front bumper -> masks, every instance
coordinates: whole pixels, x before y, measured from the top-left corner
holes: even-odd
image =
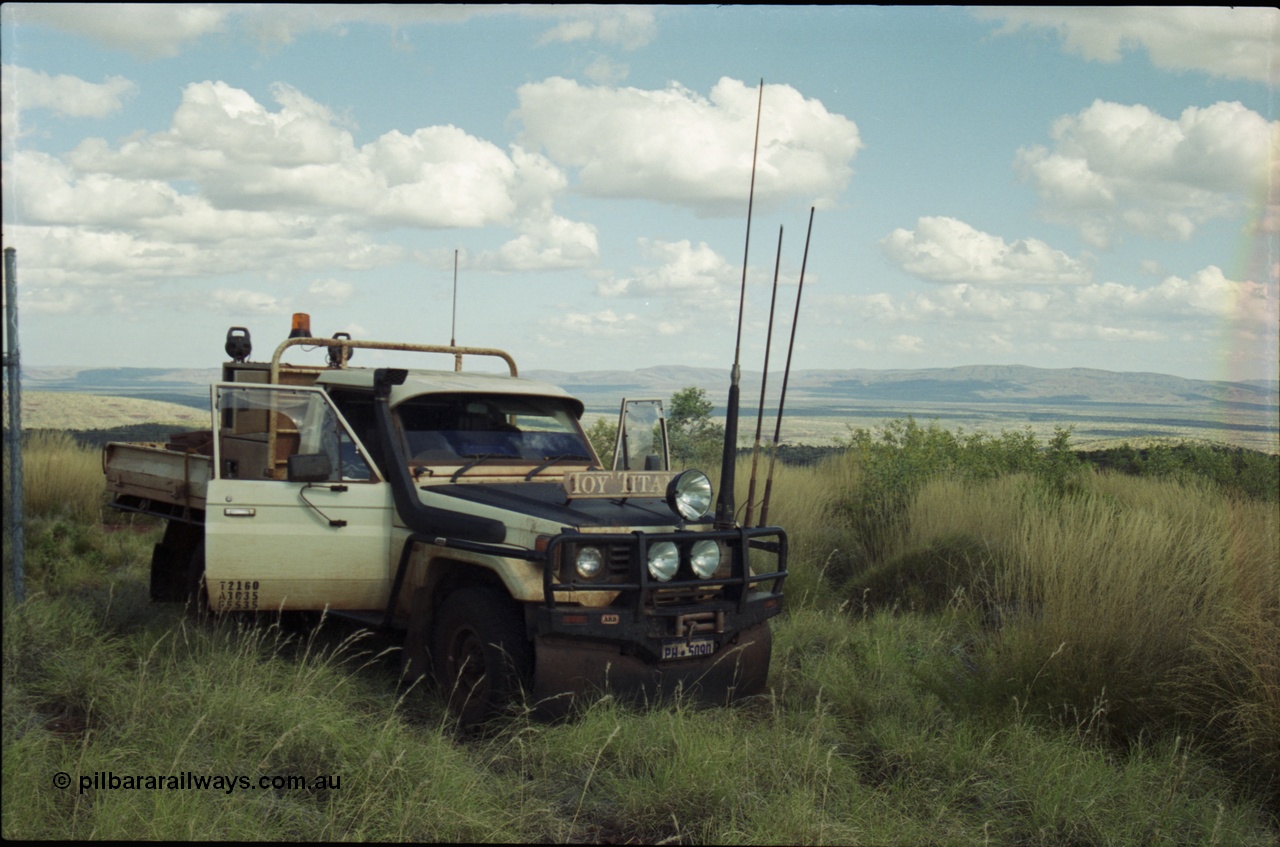
[[[754,588],[767,582],[773,583],[769,593],[780,595],[787,571],[788,542],[786,532],[779,527],[769,526],[706,531],[599,533],[562,532],[549,540],[545,550],[543,579],[544,601],[548,609],[557,607],[556,593],[587,591],[622,591],[629,599],[626,604],[636,619],[660,597],[684,591],[702,593],[715,589],[734,602],[739,612],[743,611]],[[730,569],[728,574],[705,579],[693,577],[682,564],[681,578],[660,582],[651,578],[646,564],[650,547],[661,542],[674,542],[682,551],[682,558],[687,555],[686,549],[693,541],[717,541],[730,550]],[[561,568],[562,553],[580,545],[622,547],[629,554],[624,579],[558,581],[556,571]],[[756,567],[750,556],[756,551],[773,557],[772,567]]]
[[[772,638],[767,620],[782,612],[787,553],[787,534],[779,527],[740,528],[702,532],[561,533],[548,542],[544,572],[544,603],[532,608],[531,625],[535,639],[535,697],[540,711],[554,713],[569,707],[575,697],[594,691],[651,700],[682,690],[702,702],[722,702],[762,692],[767,679]],[[650,545],[671,540],[683,551],[701,539],[721,542],[730,555],[729,571],[707,579],[695,578],[685,564],[671,581],[659,582],[651,578],[646,562]],[[626,555],[625,580],[557,580],[560,564],[577,545],[607,546]],[[615,602],[603,608],[572,603],[575,592],[594,592],[617,591]]]
[[[705,705],[721,705],[764,692],[768,676],[772,636],[767,621],[734,634],[714,655],[653,662],[628,653],[618,644],[545,635],[535,638],[535,669],[532,695],[535,713],[544,718],[556,718],[569,714],[580,699],[609,694],[628,702],[655,703],[682,697]]]

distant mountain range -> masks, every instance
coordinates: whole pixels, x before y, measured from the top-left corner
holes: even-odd
[[[1048,369],[1014,365],[976,365],[947,368],[887,370],[800,370],[789,375],[786,402],[787,417],[815,422],[801,437],[827,441],[850,425],[863,426],[905,415],[970,428],[996,429],[1028,426],[1047,432],[1056,426],[1072,426],[1078,434],[1099,438],[1138,436],[1219,438],[1275,451],[1280,437],[1280,385],[1261,380],[1235,382],[1190,379],[1157,373],[1117,372],[1083,368]],[[24,388],[31,391],[118,395],[208,408],[208,385],[220,377],[220,369],[25,367]],[[672,365],[630,370],[563,371],[529,370],[520,375],[553,383],[582,399],[590,413],[616,413],[621,397],[668,397],[689,386],[701,387],[722,415],[729,388],[729,370]],[[742,412],[753,416],[759,403],[761,373],[744,371],[740,381]],[[782,373],[769,373],[766,414],[774,415],[781,387]]]
[[[1280,388],[1261,380],[1241,382],[1195,380],[1155,373],[1115,372],[1082,368],[1049,369],[1012,365],[901,370],[798,370],[788,378],[788,393],[801,401],[899,401],[978,404],[993,403],[1025,403],[1063,405],[1120,403],[1126,405],[1225,404],[1263,411],[1275,411],[1280,403]],[[668,393],[689,386],[704,387],[709,398],[722,401],[728,392],[728,370],[672,366],[625,371],[531,371],[524,375],[558,384],[577,395],[642,391]],[[758,400],[761,373],[743,371],[740,384],[742,394]],[[781,374],[770,373],[769,395],[776,398],[781,382]]]
[[[1239,382],[1199,380],[1155,373],[1119,372],[1082,368],[1047,369],[1016,365],[983,366],[978,365],[947,368],[884,370],[800,370],[788,378],[788,402],[871,401],[984,404],[989,403],[1171,405],[1208,403],[1275,412],[1280,405],[1280,387],[1261,379]],[[220,377],[220,369],[24,367],[24,386],[37,391],[66,391],[144,396],[181,394],[206,398],[208,385]],[[553,383],[585,399],[645,392],[666,395],[690,386],[702,387],[710,400],[723,402],[728,394],[729,370],[671,365],[629,370],[578,371],[532,370],[521,373],[526,377]],[[740,385],[742,396],[758,400],[761,372],[742,371]],[[768,394],[775,398],[781,386],[782,374],[770,372]]]

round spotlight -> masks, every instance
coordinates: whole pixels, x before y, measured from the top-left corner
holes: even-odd
[[[682,473],[672,479],[667,491],[667,503],[674,512],[686,521],[701,520],[709,511],[712,504],[712,486],[708,477],[702,471],[690,470]]]
[[[677,546],[672,542],[659,542],[650,547],[648,551],[648,567],[650,575],[657,581],[666,582],[672,579],[678,569],[679,563],[679,554]]]
[[[719,545],[714,541],[704,539],[694,543],[691,549],[691,566],[696,575],[704,579],[710,578],[719,568],[721,556]]]

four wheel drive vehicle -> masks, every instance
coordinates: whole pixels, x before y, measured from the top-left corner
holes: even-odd
[[[299,337],[281,343],[268,363],[250,362],[248,331],[235,326],[229,333],[221,383],[211,386],[212,419],[209,431],[174,435],[168,444],[110,443],[104,449],[104,470],[115,508],[160,516],[168,525],[151,562],[151,597],[157,601],[195,600],[214,611],[326,610],[404,633],[403,669],[408,679],[432,674],[465,724],[501,711],[524,693],[543,715],[563,714],[577,697],[608,689],[620,695],[653,697],[681,689],[705,701],[722,702],[764,690],[772,647],[768,619],[781,612],[788,538],[780,527],[717,526],[709,517],[712,487],[701,471],[672,472],[660,400],[624,401],[613,468],[606,471],[580,425],[584,404],[555,386],[518,377],[514,359],[500,350]],[[455,370],[350,367],[349,360],[361,349],[452,355]],[[297,345],[328,348],[328,365],[284,364],[285,350]],[[497,357],[510,375],[461,371],[463,357]]]

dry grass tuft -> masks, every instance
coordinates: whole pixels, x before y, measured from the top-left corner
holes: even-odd
[[[96,522],[100,517],[105,497],[100,455],[97,451],[78,446],[69,433],[58,431],[42,431],[27,435],[23,449],[23,487],[25,512],[32,517],[65,517]],[[5,473],[7,490],[8,467],[6,462]]]
[[[910,508],[897,559],[964,538],[984,552],[980,575],[970,574],[966,589],[978,598],[993,629],[979,652],[985,669],[977,678],[987,698],[1037,705],[1119,740],[1131,740],[1154,728],[1186,729],[1218,748],[1255,765],[1271,778],[1280,777],[1280,530],[1276,504],[1231,499],[1205,485],[1098,474],[1086,493],[1052,498],[1014,475],[978,485],[943,480],[924,487]]]

